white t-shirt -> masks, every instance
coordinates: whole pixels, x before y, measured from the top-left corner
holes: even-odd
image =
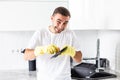
[[[71,80],[71,75],[70,60],[70,56],[66,55],[59,55],[58,57],[51,59],[51,56],[53,56],[53,54],[49,54],[45,53],[44,55],[41,55],[36,58],[37,72],[37,80]],[[27,48],[33,49],[37,46],[41,46],[45,45],[54,44],[58,46],[60,48],[61,48],[65,45],[70,45],[74,47],[75,47],[76,51],[79,51],[80,50],[80,46],[79,43],[76,38],[73,32],[69,30],[65,30],[58,34],[51,33],[48,29],[42,29],[40,30],[35,32],[31,39]]]

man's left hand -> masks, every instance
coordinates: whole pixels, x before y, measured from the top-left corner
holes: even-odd
[[[62,48],[67,47],[67,48],[63,53],[62,51],[62,55],[71,55],[69,56],[74,57],[76,53],[75,48],[71,46],[67,45]]]

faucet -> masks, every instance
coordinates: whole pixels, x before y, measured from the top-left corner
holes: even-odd
[[[97,42],[97,50],[96,61],[96,65],[97,67],[96,72],[99,72],[100,68],[100,39],[98,37]]]

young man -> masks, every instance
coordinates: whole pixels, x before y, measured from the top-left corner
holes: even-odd
[[[37,63],[37,80],[71,80],[71,71],[70,62],[70,58],[71,56],[73,60],[79,63],[80,61],[81,63],[82,55],[82,54],[80,50],[79,43],[76,39],[75,34],[71,31],[67,29],[67,26],[71,16],[70,17],[70,13],[66,8],[62,7],[57,7],[54,11],[52,17],[51,15],[51,19],[52,25],[51,25],[46,29],[42,29],[38,31],[35,32],[28,46],[25,51],[24,58],[27,60],[31,60],[36,58]],[[67,48],[62,54],[55,58],[53,58],[51,59],[52,56],[64,47],[68,47]]]

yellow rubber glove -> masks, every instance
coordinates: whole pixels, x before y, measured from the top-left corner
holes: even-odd
[[[67,49],[61,53],[63,54],[61,55],[71,55],[69,56],[74,57],[76,53],[75,48],[71,46],[67,45],[62,48],[67,47]]]
[[[56,45],[52,44],[51,44],[47,46],[39,46],[35,48],[34,52],[35,56],[38,56],[45,53],[53,54],[58,52],[59,50],[59,49]]]

